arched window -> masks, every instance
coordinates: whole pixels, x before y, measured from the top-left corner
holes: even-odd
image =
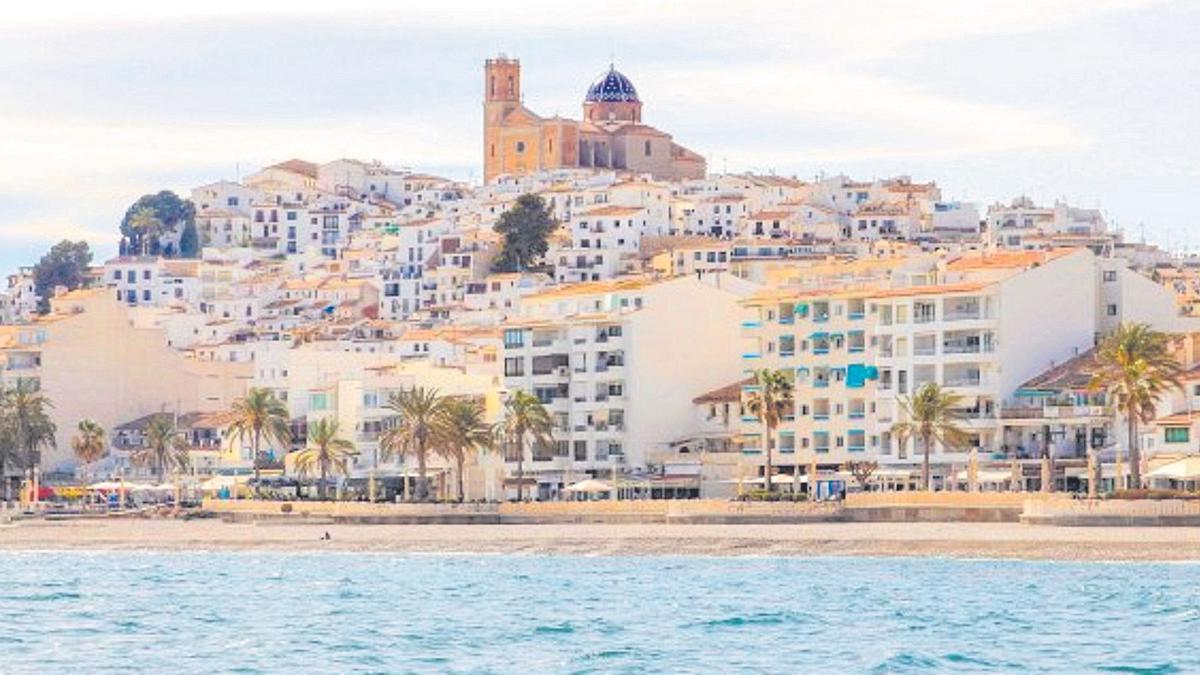
[[[494,158],[495,156],[495,145],[491,143],[490,150],[490,156]]]
[[[644,152],[645,156],[651,156],[651,140],[645,140],[644,145]]]
[[[551,154],[553,151],[553,139],[551,138],[552,139],[548,139],[547,149]]]
[[[496,79],[494,75],[490,77],[490,87],[489,89],[490,93],[490,97],[494,98],[496,95]]]
[[[514,77],[510,75],[508,78],[508,95],[510,98],[515,96],[515,84]]]

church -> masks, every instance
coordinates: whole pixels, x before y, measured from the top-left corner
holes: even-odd
[[[642,123],[642,103],[631,81],[611,66],[588,87],[583,103],[582,120],[539,116],[524,106],[521,94],[519,61],[502,55],[485,61],[484,131],[484,175],[487,182],[502,174],[518,174],[563,168],[612,169],[651,174],[655,179],[668,180],[705,177],[706,163],[702,156],[674,142],[671,135]]]

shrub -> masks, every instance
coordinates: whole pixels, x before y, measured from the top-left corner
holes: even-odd
[[[1130,500],[1167,500],[1171,499],[1192,500],[1200,499],[1200,493],[1180,490],[1156,489],[1128,489],[1116,491],[1109,497],[1113,499]]]

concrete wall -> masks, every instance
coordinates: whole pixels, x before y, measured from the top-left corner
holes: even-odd
[[[1000,390],[1003,396],[1010,396],[1020,384],[1051,367],[1052,363],[1059,363],[1093,346],[1096,321],[1096,290],[1093,254],[1084,249],[1027,271],[1001,283],[1000,296],[998,361],[1001,365]]]
[[[738,296],[689,277],[648,287],[645,296],[645,309],[632,315],[628,323],[626,360],[627,392],[625,451],[631,465],[644,465],[646,452],[657,445],[671,441],[694,423],[692,399],[700,394],[735,381],[741,374]]]
[[[56,450],[44,452],[44,467],[50,470],[71,469],[75,462],[69,442],[80,419],[91,417],[110,431],[120,424],[154,412],[218,411],[228,408],[234,397],[242,395],[250,375],[248,364],[189,361],[168,346],[165,333],[160,330],[131,327],[127,310],[106,288],[95,292],[78,294],[56,306],[80,311],[48,323],[42,351],[41,387],[54,404],[52,415],[58,428]]]

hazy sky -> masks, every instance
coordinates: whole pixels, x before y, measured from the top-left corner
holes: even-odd
[[[818,2],[662,2],[605,0],[586,12],[571,2],[302,2],[206,1],[202,7],[177,8],[157,2],[24,3],[0,12],[0,271],[34,261],[47,246],[64,237],[89,239],[103,258],[114,252],[118,224],[126,205],[143,193],[169,187],[178,191],[296,156],[314,161],[353,157],[479,180],[483,59],[501,51],[522,59],[526,103],[539,113],[577,116],[585,88],[613,60],[637,87],[645,105],[644,118],[710,159],[710,170],[773,172],[804,177],[842,171],[865,179],[902,173],[941,184],[945,196],[988,203],[1024,193],[1046,202],[1062,196],[1081,206],[1099,206],[1130,234],[1175,247],[1200,247],[1200,232],[1192,236],[1194,189],[1200,169],[1200,3],[1133,0]]]

